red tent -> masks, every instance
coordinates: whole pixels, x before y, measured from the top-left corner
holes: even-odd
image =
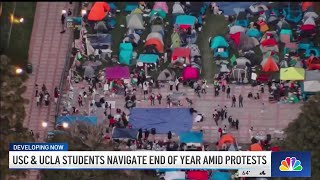
[[[172,62],[173,64],[175,60],[176,61],[179,57],[184,57],[186,59],[186,63],[189,64],[190,64],[190,60],[191,50],[188,48],[184,48],[178,47],[180,48],[175,48],[172,53],[171,63]]]
[[[302,10],[305,11],[310,7],[313,7],[313,2],[302,2]]]
[[[263,151],[262,146],[258,143],[254,143],[256,144],[252,144],[249,149],[251,151]]]
[[[267,39],[261,42],[261,44],[263,47],[268,46],[276,46],[277,44],[276,40],[273,38],[269,38],[271,39]]]
[[[96,2],[91,9],[89,14],[88,16],[88,20],[93,21],[100,21],[104,19],[110,10],[110,7],[108,3],[104,2]]]
[[[184,67],[183,74],[183,80],[194,80],[199,78],[199,73],[197,68],[191,67],[186,67],[185,69]]]
[[[271,151],[276,152],[280,151],[280,148],[277,146],[273,146],[272,148],[271,146]]]
[[[262,70],[265,72],[274,72],[279,71],[279,68],[277,64],[276,63],[275,61],[274,63],[272,56],[269,56],[266,62],[262,67]]]
[[[299,28],[303,31],[310,31],[315,29],[316,27],[314,25],[310,24],[305,24],[307,25],[303,25]]]
[[[194,180],[207,180],[209,179],[209,175],[208,171],[188,171],[187,174],[187,179]]]
[[[240,42],[240,36],[241,36],[240,32],[236,32],[238,33],[230,34],[230,38],[234,41],[237,47],[239,46]]]

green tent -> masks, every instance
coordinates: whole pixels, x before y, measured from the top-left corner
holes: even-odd
[[[235,63],[237,58],[236,57],[234,53],[230,60],[231,61],[231,65],[234,66],[235,64],[233,63]]]
[[[149,14],[150,18],[151,17],[155,15],[157,15],[164,19],[165,17],[166,19],[166,14],[163,10],[159,9],[156,9],[152,10]]]
[[[171,36],[172,48],[182,47],[181,46],[181,40],[179,34],[176,32],[174,32]]]
[[[133,52],[133,47],[131,43],[121,43],[120,45],[119,62],[121,64],[131,65],[131,61]]]
[[[280,71],[280,80],[304,80],[305,78],[305,70],[302,68],[292,67],[288,67],[290,68],[281,68]]]

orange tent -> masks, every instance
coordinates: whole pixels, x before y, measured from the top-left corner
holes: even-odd
[[[277,63],[273,61],[272,56],[269,56],[266,62],[262,67],[262,70],[265,72],[274,72],[279,71],[279,68],[277,64],[275,64]]]
[[[88,16],[88,20],[93,21],[100,21],[104,19],[110,10],[110,7],[108,3],[104,2],[96,2],[91,9],[89,14]]]
[[[249,149],[251,151],[263,151],[262,146],[258,143],[254,143],[256,144],[252,144]]]
[[[157,38],[151,38],[147,40],[144,46],[151,45],[155,45],[155,46],[159,53],[163,53],[164,52],[164,48],[162,42]]]
[[[313,2],[302,2],[302,10],[305,11],[310,7],[313,7]]]
[[[235,142],[235,138],[230,134],[227,134],[223,135],[220,139],[218,143],[220,147],[221,146],[226,143],[229,143],[234,144]]]

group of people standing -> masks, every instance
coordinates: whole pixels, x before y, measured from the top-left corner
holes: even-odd
[[[49,106],[50,102],[50,95],[45,84],[43,84],[39,92],[39,88],[38,84],[35,84],[36,93],[35,91],[36,102],[37,106],[41,107],[44,101],[45,106]],[[59,91],[57,87],[55,87],[54,92],[54,102],[57,103],[59,95]]]

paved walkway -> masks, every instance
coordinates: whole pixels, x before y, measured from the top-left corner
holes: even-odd
[[[30,45],[29,52],[29,60],[33,65],[33,72],[25,84],[27,87],[27,91],[23,96],[31,102],[25,106],[26,110],[26,117],[23,125],[31,130],[36,134],[39,133],[39,141],[43,141],[43,139],[47,130],[52,130],[54,126],[55,104],[52,102],[49,107],[44,106],[40,108],[36,106],[35,89],[35,84],[39,84],[39,89],[41,89],[42,84],[45,84],[52,98],[53,96],[53,91],[56,86],[59,86],[60,80],[65,62],[68,46],[68,41],[71,35],[69,31],[63,34],[60,34],[61,28],[61,24],[60,19],[62,10],[71,6],[67,2],[37,2],[37,4],[34,21]],[[28,180],[37,179],[38,171],[31,171],[27,178]],[[48,126],[46,130],[42,126],[42,121],[48,121]]]

